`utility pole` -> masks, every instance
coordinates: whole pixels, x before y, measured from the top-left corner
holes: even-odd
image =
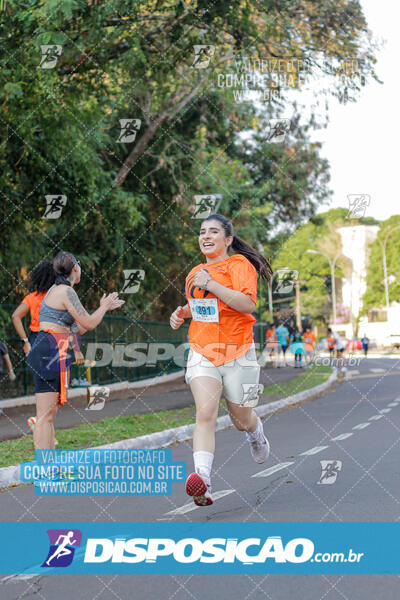
[[[305,283],[305,280],[301,280],[297,279],[295,280],[296,300],[296,324],[299,331],[301,331],[302,327],[301,314],[300,290],[300,283]]]
[[[331,271],[331,279],[332,301],[332,312],[333,324],[336,324],[336,297],[335,274],[335,265],[337,260],[342,253],[340,252],[335,256],[333,261],[329,256],[323,252],[317,251],[313,249],[306,250],[307,253],[320,254],[324,256],[328,261],[330,265]]]
[[[272,290],[272,278],[271,280],[268,284],[268,296],[269,304],[270,320],[272,324],[273,322],[273,309]]]

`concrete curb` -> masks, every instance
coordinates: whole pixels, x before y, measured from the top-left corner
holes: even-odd
[[[131,449],[153,449],[166,447],[174,444],[192,439],[193,435],[194,425],[186,425],[135,438],[126,439],[113,443],[96,447],[96,448]],[[316,396],[325,391],[337,380],[337,371],[334,371],[327,381],[315,387],[280,400],[258,406],[255,409],[258,415],[262,417]],[[21,483],[19,476],[20,465],[14,465],[6,467],[0,468],[0,490],[11,486],[15,486]],[[217,418],[216,431],[220,431],[232,427],[232,423],[228,415]]]
[[[180,370],[180,371],[165,375],[158,376],[151,378],[134,382],[124,381],[112,384],[105,384],[110,388],[110,392],[125,390],[145,388],[145,387],[157,385],[178,379],[184,375],[184,370]],[[2,400],[0,400],[0,409],[29,405],[34,405],[36,401],[35,395],[28,395],[30,396],[25,396]],[[68,399],[86,399],[86,387],[84,388],[72,388],[68,390]],[[94,383],[93,385],[98,385]]]

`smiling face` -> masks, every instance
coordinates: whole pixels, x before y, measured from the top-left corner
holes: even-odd
[[[199,237],[199,244],[201,252],[205,255],[207,259],[216,260],[222,260],[228,257],[228,248],[232,241],[232,236],[225,237],[225,232],[221,223],[216,220],[212,219],[204,221],[201,225]]]

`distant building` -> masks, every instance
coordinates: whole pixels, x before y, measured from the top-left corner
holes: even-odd
[[[376,239],[379,229],[379,225],[360,225],[348,227],[342,227],[337,230],[341,237],[342,243],[342,253],[352,261],[351,273],[342,279],[340,299],[340,286],[338,286],[337,303],[342,302],[343,307],[348,310],[349,318],[347,323],[338,322],[333,328],[342,334],[345,338],[350,339],[356,335],[357,329],[357,322],[362,306],[362,299],[366,289],[366,280],[369,256],[369,246]],[[392,302],[387,315],[386,307],[377,307],[369,311],[367,316],[359,318],[358,337],[366,335],[379,346],[390,346],[395,339],[389,336],[400,332],[400,304]]]

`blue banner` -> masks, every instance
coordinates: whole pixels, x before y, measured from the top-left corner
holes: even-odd
[[[173,483],[184,482],[186,478],[186,462],[173,461],[171,449],[100,449],[58,450],[36,450],[35,461],[20,463],[20,478],[22,482],[33,482],[35,486],[35,493],[39,495],[67,495],[71,496],[82,495],[171,495]]]
[[[268,523],[262,522],[240,523],[235,522],[221,523],[154,523],[98,523],[18,523],[0,523],[1,537],[8,551],[1,553],[0,570],[1,574],[46,574],[50,573],[81,574],[121,574],[126,573],[149,574],[199,574],[243,573],[250,574],[270,573],[317,574],[400,574],[400,523]]]

